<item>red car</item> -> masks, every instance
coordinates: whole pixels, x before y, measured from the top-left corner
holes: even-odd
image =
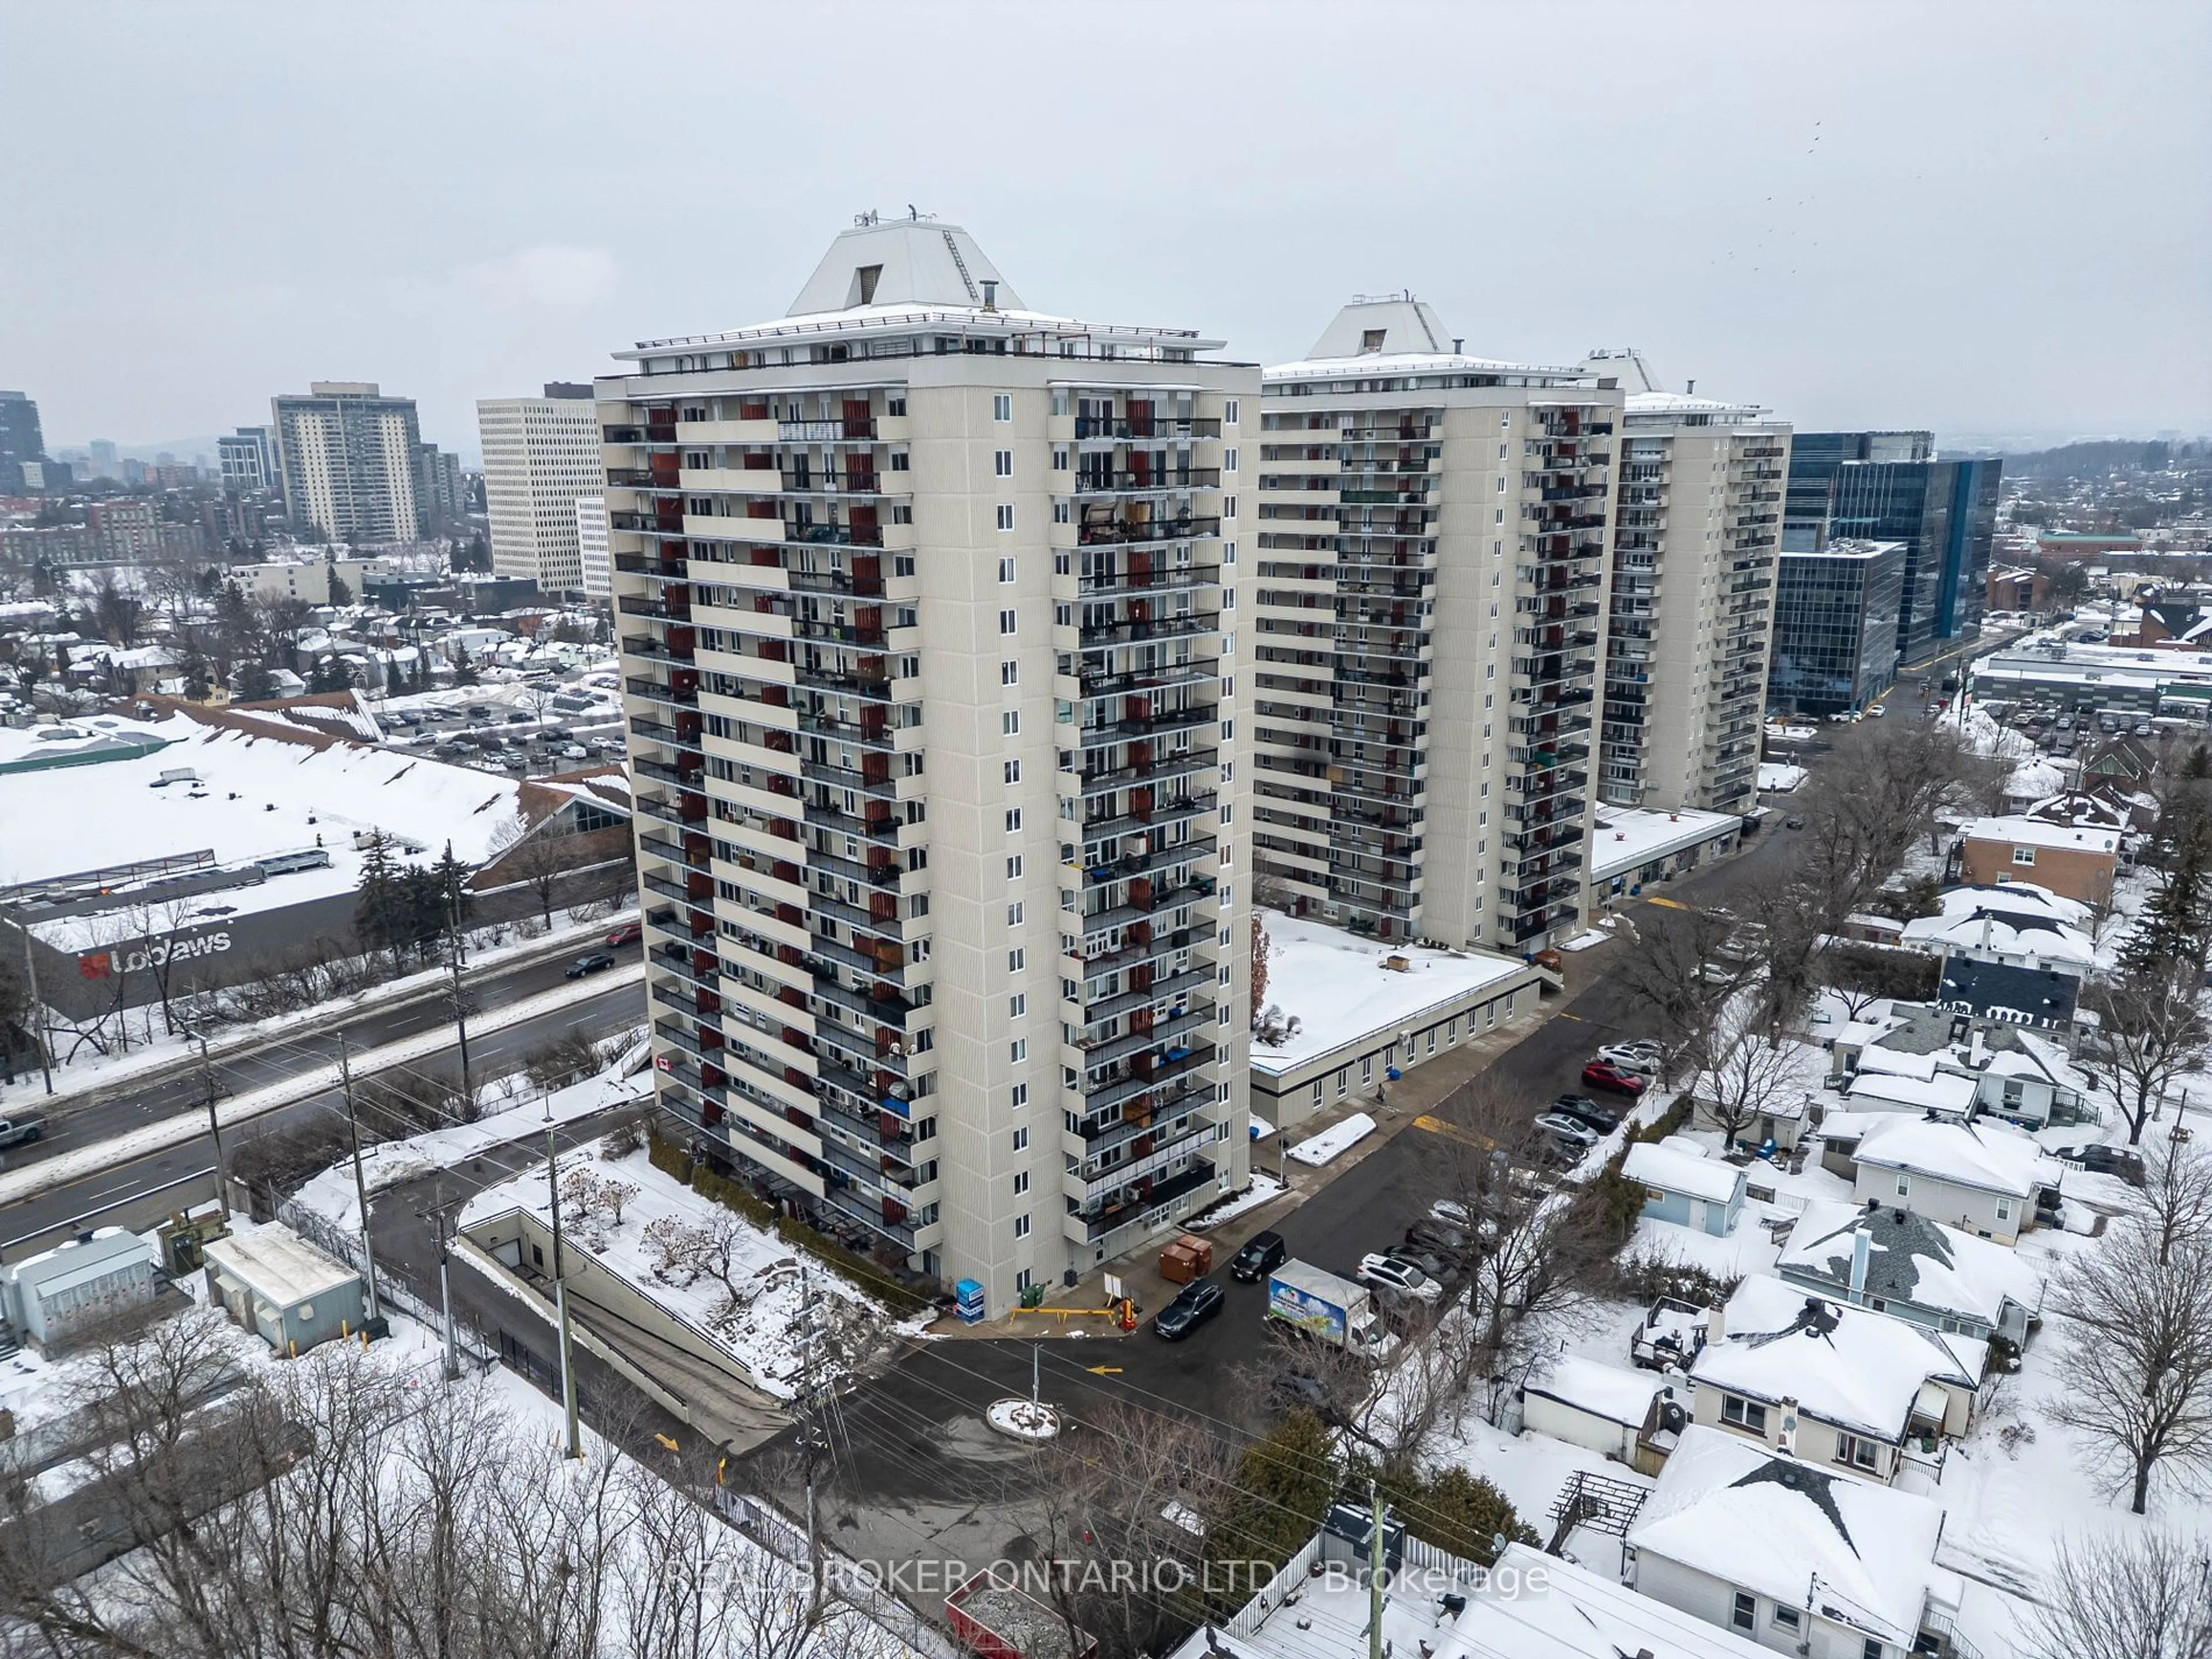
[[[641,937],[641,924],[636,921],[617,925],[606,934],[604,944],[611,947],[618,946],[639,940]]]
[[[1648,1079],[1604,1061],[1593,1061],[1583,1066],[1581,1075],[1584,1084],[1636,1097],[1644,1091]]]

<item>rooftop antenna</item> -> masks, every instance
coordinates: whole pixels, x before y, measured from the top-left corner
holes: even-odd
[[[1686,382],[1686,395],[1694,395],[1696,380],[1692,378]]]

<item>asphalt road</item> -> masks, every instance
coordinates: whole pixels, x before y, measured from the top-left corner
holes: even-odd
[[[204,1135],[152,1157],[101,1172],[0,1210],[0,1244],[33,1236],[77,1218],[90,1218],[120,1199],[214,1166],[214,1143]],[[646,1018],[641,987],[625,984],[589,1000],[526,1021],[471,1042],[471,1066],[479,1080],[518,1070],[532,1053],[554,1038],[574,1035],[596,1041],[636,1025]],[[185,1098],[175,1098],[173,1079],[153,1085],[144,1093],[90,1109],[82,1117],[60,1120],[41,1142],[4,1154],[11,1162],[26,1153],[43,1154],[106,1138],[141,1123],[191,1110],[204,1103],[196,1072],[186,1072]],[[251,1056],[218,1073],[218,1086],[234,1089],[273,1081],[336,1054],[335,1027],[273,1055]],[[368,1016],[347,1026],[349,1042],[366,1047],[447,1024],[443,1003],[433,1002],[422,1007]],[[562,982],[559,961],[490,978],[472,988],[484,1007],[501,1006]],[[258,1118],[257,1130],[294,1125],[342,1108],[335,1090]],[[83,1127],[91,1115],[135,1104],[134,1114],[95,1135]]]
[[[1004,1492],[1004,1474],[965,1428],[991,1400],[1030,1391],[1032,1362],[1038,1365],[1043,1396],[1077,1413],[1113,1400],[1178,1413],[1227,1430],[1253,1431],[1273,1413],[1265,1385],[1281,1366],[1265,1315],[1265,1285],[1238,1285],[1220,1264],[1214,1275],[1228,1293],[1224,1311],[1180,1342],[1162,1341],[1146,1323],[1126,1337],[1079,1340],[945,1340],[915,1345],[840,1405],[841,1542],[870,1557],[978,1547],[977,1532],[994,1525],[992,1491]],[[1364,1254],[1395,1243],[1442,1191],[1433,1135],[1411,1125],[1273,1224],[1293,1256],[1349,1276]],[[1602,975],[1498,1059],[1485,1073],[1537,1109],[1564,1091],[1583,1091],[1579,1070],[1600,1043],[1650,1034],[1617,982]],[[1738,858],[1670,884],[1658,896],[1680,903],[1725,904],[1739,884],[1769,866],[1794,860],[1803,843],[1780,825],[1779,814]]]

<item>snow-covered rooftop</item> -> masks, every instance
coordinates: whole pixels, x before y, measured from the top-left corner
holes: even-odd
[[[1622,1171],[1632,1181],[1714,1203],[1726,1204],[1734,1200],[1746,1180],[1742,1170],[1722,1160],[1703,1157],[1670,1146],[1648,1142],[1637,1142],[1628,1149]]]
[[[204,1249],[209,1261],[282,1309],[287,1309],[357,1280],[360,1275],[316,1250],[281,1224],[272,1223],[208,1242]]]
[[[1899,1109],[1900,1114],[1933,1110],[1962,1116],[1972,1109],[1979,1086],[1974,1079],[1947,1073],[1924,1078],[1887,1073],[1863,1066],[1847,1086],[1845,1093],[1855,1107],[1879,1102]]]
[[[2031,883],[2008,883],[1993,886],[1958,888],[1941,896],[1942,914],[1906,922],[1901,936],[1905,943],[1927,951],[1974,951],[2005,958],[2030,958],[2090,966],[2095,962],[2095,945],[2083,928],[2089,918],[2087,907]]]
[[[1552,1398],[1605,1419],[1633,1427],[1643,1425],[1651,1401],[1665,1382],[1656,1372],[1611,1366],[1569,1354],[1556,1360],[1547,1377],[1528,1385],[1528,1392]]]
[[[2057,1167],[2033,1137],[1987,1120],[1972,1124],[1933,1121],[1901,1112],[1868,1128],[1859,1141],[1856,1161],[1922,1175],[1956,1184],[2022,1199],[2057,1180]]]
[[[1790,1606],[1803,1606],[1811,1584],[1818,1616],[1862,1629],[1887,1644],[1910,1648],[1917,1638],[1931,1589],[1955,1605],[1957,1582],[1933,1561],[1942,1533],[1943,1510],[1928,1499],[1781,1456],[1722,1431],[1695,1425],[1686,1428],[1626,1539],[1638,1552],[1663,1558]]]
[[[1850,1287],[1855,1235],[1865,1233],[1869,1248],[1863,1288],[1869,1296],[1889,1302],[1904,1302],[1996,1326],[2008,1297],[2033,1314],[2040,1306],[2044,1280],[2018,1251],[1897,1207],[1815,1200],[1798,1217],[1777,1269],[1817,1279],[1840,1293]]]
[[[1510,957],[1480,951],[1445,951],[1408,945],[1379,945],[1343,930],[1270,911],[1264,915],[1270,946],[1266,1003],[1300,1027],[1274,1047],[1254,1039],[1250,1064],[1256,1071],[1277,1076],[1375,1032],[1394,1037],[1399,1030],[1423,1022],[1423,1012],[1526,971],[1525,963]],[[1407,963],[1403,972],[1382,965],[1395,957]]]
[[[1601,880],[1631,873],[1653,860],[1704,843],[1741,828],[1741,819],[1735,815],[1685,810],[1678,812],[1600,805],[1591,841],[1591,876]]]
[[[1966,825],[1962,833],[1966,840],[2046,849],[2076,851],[2109,855],[2117,853],[2119,834],[2111,830],[2052,823],[2021,816],[1981,817]]]
[[[1984,1342],[1942,1334],[1879,1313],[1816,1297],[1764,1273],[1745,1278],[1724,1308],[1722,1340],[1708,1343],[1691,1369],[1692,1382],[1771,1403],[1794,1399],[1803,1412],[1830,1424],[1896,1443],[1903,1437],[1923,1384],[1934,1378],[1968,1390],[1978,1385],[1987,1352]]]

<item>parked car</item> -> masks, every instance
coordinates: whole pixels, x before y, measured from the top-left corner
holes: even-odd
[[[1394,1247],[1382,1254],[1389,1258],[1417,1267],[1428,1279],[1443,1286],[1449,1286],[1463,1275],[1463,1269],[1446,1254],[1421,1249],[1409,1246]]]
[[[1553,1110],[1585,1124],[1601,1135],[1609,1133],[1620,1126],[1623,1115],[1620,1110],[1585,1096],[1569,1094],[1559,1097],[1553,1103]]]
[[[1547,1130],[1565,1146],[1579,1152],[1595,1145],[1600,1137],[1597,1132],[1579,1120],[1555,1111],[1539,1115],[1534,1121],[1538,1127]]]
[[[1263,1278],[1286,1258],[1286,1246],[1281,1236],[1271,1230],[1256,1235],[1244,1244],[1231,1260],[1229,1268],[1231,1277],[1241,1282],[1250,1283]]]
[[[1792,814],[1784,819],[1784,828],[1790,830],[1802,830],[1804,827],[1805,820],[1802,815]]]
[[[1472,1245],[1474,1235],[1469,1231],[1445,1224],[1431,1218],[1424,1218],[1415,1221],[1407,1231],[1407,1245],[1417,1253],[1432,1253],[1449,1258],[1462,1255]]]
[[[1155,1334],[1165,1340],[1179,1340],[1218,1313],[1224,1303],[1224,1294],[1218,1284],[1202,1279],[1188,1284],[1162,1310],[1154,1321]]]
[[[609,947],[617,947],[640,940],[641,937],[641,923],[636,920],[618,924],[609,931],[603,942]]]
[[[26,1113],[0,1120],[0,1147],[37,1141],[41,1139],[47,1126],[47,1120],[41,1113]]]
[[[1606,1061],[1599,1060],[1585,1065],[1581,1073],[1582,1080],[1588,1085],[1632,1096],[1640,1096],[1647,1085],[1645,1079]]]
[[[1879,719],[1886,717],[1887,710],[1884,705],[1878,702],[1869,705],[1865,711],[1866,717],[1869,719]]]
[[[2089,1172],[2112,1176],[2140,1188],[2146,1184],[2146,1170],[2140,1153],[2130,1148],[2098,1144],[2057,1149],[2055,1155],[2063,1161],[2079,1164]]]
[[[1430,1220],[1464,1232],[1471,1226],[1472,1218],[1465,1205],[1455,1200],[1447,1198],[1436,1200],[1429,1207],[1427,1213]]]
[[[1662,1054],[1658,1044],[1649,1041],[1603,1045],[1597,1050],[1596,1059],[1623,1070],[1647,1075],[1656,1075],[1661,1067]]]
[[[565,971],[564,977],[569,980],[575,980],[616,967],[616,957],[604,951],[586,954],[574,961]]]
[[[1434,1302],[1442,1296],[1443,1286],[1413,1263],[1385,1253],[1370,1253],[1362,1258],[1357,1275],[1362,1281],[1376,1287],[1409,1295],[1425,1302]]]

